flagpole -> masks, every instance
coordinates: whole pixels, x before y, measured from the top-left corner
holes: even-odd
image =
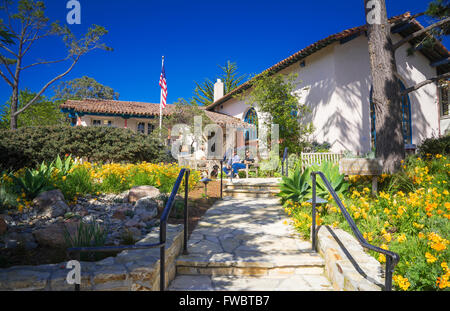
[[[160,135],[161,137],[162,123],[162,105],[163,91],[161,88],[160,101],[160,120],[159,124],[160,130]],[[162,56],[162,69],[164,65],[164,56]]]

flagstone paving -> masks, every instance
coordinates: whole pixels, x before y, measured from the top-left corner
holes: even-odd
[[[178,257],[176,262],[177,270],[177,276],[169,286],[169,290],[291,290],[295,291],[308,290],[332,290],[332,286],[324,274],[324,260],[317,253],[312,251],[310,242],[303,240],[289,223],[287,218],[277,198],[227,198],[217,203],[207,211],[192,233],[188,242],[188,250],[189,254]]]

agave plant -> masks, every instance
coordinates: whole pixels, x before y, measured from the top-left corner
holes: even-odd
[[[345,181],[345,174],[340,174],[338,165],[328,161],[327,161],[318,166],[313,166],[312,169],[314,171],[319,171],[323,173],[329,182],[334,191],[339,195],[341,195],[348,190],[349,183]],[[317,184],[316,191],[318,197],[325,198],[330,194],[322,178],[318,176],[316,179],[316,186]]]
[[[283,201],[290,200],[297,202],[299,202],[305,199],[311,198],[311,191],[310,178],[311,168],[307,169],[302,173],[300,168],[297,168],[291,177],[287,177],[283,176],[280,185],[280,191],[277,195],[281,197]]]
[[[10,176],[13,180],[16,187],[18,187],[19,192],[24,192],[28,199],[33,199],[41,193],[50,190],[55,189],[49,184],[49,180],[45,173],[39,170],[34,170],[26,169],[25,173],[23,177],[17,177],[11,174]]]

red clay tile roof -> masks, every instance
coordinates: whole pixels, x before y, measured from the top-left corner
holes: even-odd
[[[85,99],[83,100],[68,100],[60,105],[61,109],[73,110],[74,112],[97,113],[124,115],[131,115],[136,117],[143,116],[159,116],[159,104],[127,101],[90,99]],[[237,118],[221,113],[208,111],[204,110],[204,107],[200,107],[211,120],[217,124],[225,126],[226,124],[242,127],[252,127],[249,124]],[[175,111],[175,105],[167,104],[165,108],[162,111],[163,116],[167,116],[173,114]]]
[[[324,39],[318,41],[299,51],[262,72],[250,80],[242,84],[213,103],[206,107],[207,110],[211,110],[216,106],[230,99],[234,96],[242,92],[251,87],[254,80],[259,76],[265,73],[269,73],[272,74],[278,72],[296,62],[335,42],[361,33],[367,31],[367,25],[363,25],[342,31],[342,32],[332,35]],[[410,20],[411,15],[409,11],[404,14],[393,17],[389,20],[391,24],[400,24],[406,22],[412,23],[413,27],[413,31],[407,30],[400,32],[401,35],[405,37],[411,33],[424,28],[419,22],[414,19]],[[437,40],[435,49],[432,51],[428,49],[422,52],[432,60],[436,61],[450,56],[450,52]],[[450,71],[450,66],[445,66],[445,70],[446,72]],[[420,41],[420,37],[414,40]]]

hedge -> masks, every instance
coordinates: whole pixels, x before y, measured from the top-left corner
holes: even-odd
[[[63,156],[70,153],[75,157],[87,158],[90,162],[125,162],[134,163],[145,161],[153,163],[162,162],[170,162],[174,160],[165,149],[153,138],[127,129],[103,127],[80,127],[58,126],[43,126],[41,127],[24,127],[14,131],[10,130],[0,130],[0,170],[15,170],[24,167],[33,167],[44,161],[48,162],[54,160],[57,155]]]
[[[435,155],[437,154],[446,155],[450,155],[450,135],[448,135],[438,138],[431,138],[425,139],[419,147],[419,154],[423,156],[427,154]]]

